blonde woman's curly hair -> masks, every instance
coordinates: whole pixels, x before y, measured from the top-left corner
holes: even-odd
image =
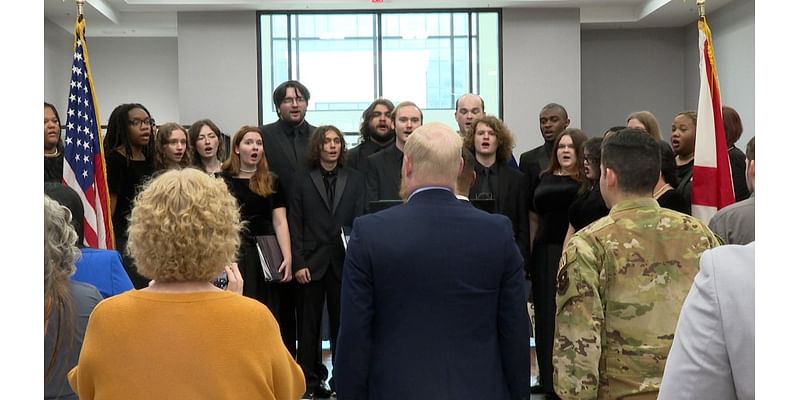
[[[223,270],[224,266],[233,262],[240,242],[239,234],[241,225],[237,202],[229,192],[224,182],[196,169],[188,168],[180,170],[170,170],[152,180],[137,196],[130,217],[128,251],[135,261],[138,271],[147,278],[164,281],[210,281]]]

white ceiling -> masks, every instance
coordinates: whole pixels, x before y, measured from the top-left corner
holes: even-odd
[[[298,1],[278,0],[86,0],[85,15],[87,22],[87,36],[177,36],[177,13],[193,11],[290,10],[381,10],[404,9],[498,8],[580,8],[581,25],[585,28],[638,28],[677,27],[686,25],[697,19],[696,0],[519,0],[515,1],[439,0],[362,0],[342,1],[320,0]],[[74,28],[77,7],[74,0],[44,0],[44,10],[45,18],[71,32]],[[709,13],[731,2],[740,0],[708,0],[705,11]]]

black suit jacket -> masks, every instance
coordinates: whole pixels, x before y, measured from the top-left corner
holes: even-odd
[[[548,168],[553,149],[553,144],[546,142],[544,144],[526,152],[521,155],[519,165],[519,169],[523,172],[526,177],[528,185],[528,198],[526,204],[529,210],[533,211],[533,194],[540,181],[540,173]]]
[[[385,149],[389,146],[395,146],[395,140],[390,140],[387,144],[383,145],[378,144],[368,139],[366,139],[355,147],[347,151],[347,166],[357,170],[366,176],[368,172],[368,157],[380,151]]]
[[[312,280],[321,280],[331,265],[336,277],[340,280],[345,253],[341,238],[341,230],[344,226],[348,233],[355,217],[362,215],[365,209],[364,178],[362,174],[348,167],[338,169],[334,195],[334,203],[331,207],[328,203],[326,190],[320,168],[299,172],[295,178],[295,187],[291,194],[288,221],[291,234],[293,271],[308,267],[311,273]]]
[[[527,202],[529,195],[527,181],[523,173],[510,167],[505,163],[497,165],[497,185],[492,194],[496,202],[497,212],[506,216],[511,220],[516,241],[521,252],[527,261],[530,252],[529,239],[530,234]],[[470,191],[470,199],[476,199],[479,183],[477,179]],[[486,179],[479,171],[480,165],[476,164],[475,169],[479,179]]]
[[[304,121],[296,126],[299,136],[298,155],[294,150],[292,133],[295,127],[282,120],[277,121],[260,127],[265,155],[271,172],[275,173],[280,179],[287,194],[292,192],[294,178],[298,171],[307,170],[307,147],[311,133],[317,128]]]
[[[431,189],[414,194],[406,204],[356,218],[346,256],[341,295],[341,324],[335,361],[336,389],[340,399],[530,399],[530,324],[526,306],[526,286],[523,276],[523,260],[514,243],[510,222],[504,217],[486,213],[456,199],[451,192],[441,189]],[[475,232],[483,232],[485,236],[476,241]]]
[[[367,190],[367,201],[386,200],[400,200],[399,189],[400,189],[403,154],[394,144],[368,157]]]

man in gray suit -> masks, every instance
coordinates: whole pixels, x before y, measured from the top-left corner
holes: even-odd
[[[753,399],[755,368],[754,314],[755,242],[745,245],[727,245],[708,250],[701,255],[700,270],[684,303],[677,325],[676,334],[668,357],[658,399]]]
[[[746,244],[755,241],[755,139],[753,136],[748,142],[746,147],[745,172],[745,178],[748,189],[751,193],[750,197],[746,199],[730,205],[720,210],[713,216],[709,222],[709,228],[721,237],[726,244]]]

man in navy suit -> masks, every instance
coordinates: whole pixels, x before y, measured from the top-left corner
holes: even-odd
[[[410,136],[404,148],[401,193],[407,200],[405,204],[355,219],[344,266],[341,299],[341,322],[335,366],[339,399],[529,399],[530,328],[526,306],[526,292],[523,274],[523,259],[515,242],[510,220],[505,216],[488,214],[456,199],[454,192],[456,179],[463,165],[461,157],[461,138],[450,128],[437,122],[421,126]],[[480,232],[481,241],[475,242],[476,232]]]

